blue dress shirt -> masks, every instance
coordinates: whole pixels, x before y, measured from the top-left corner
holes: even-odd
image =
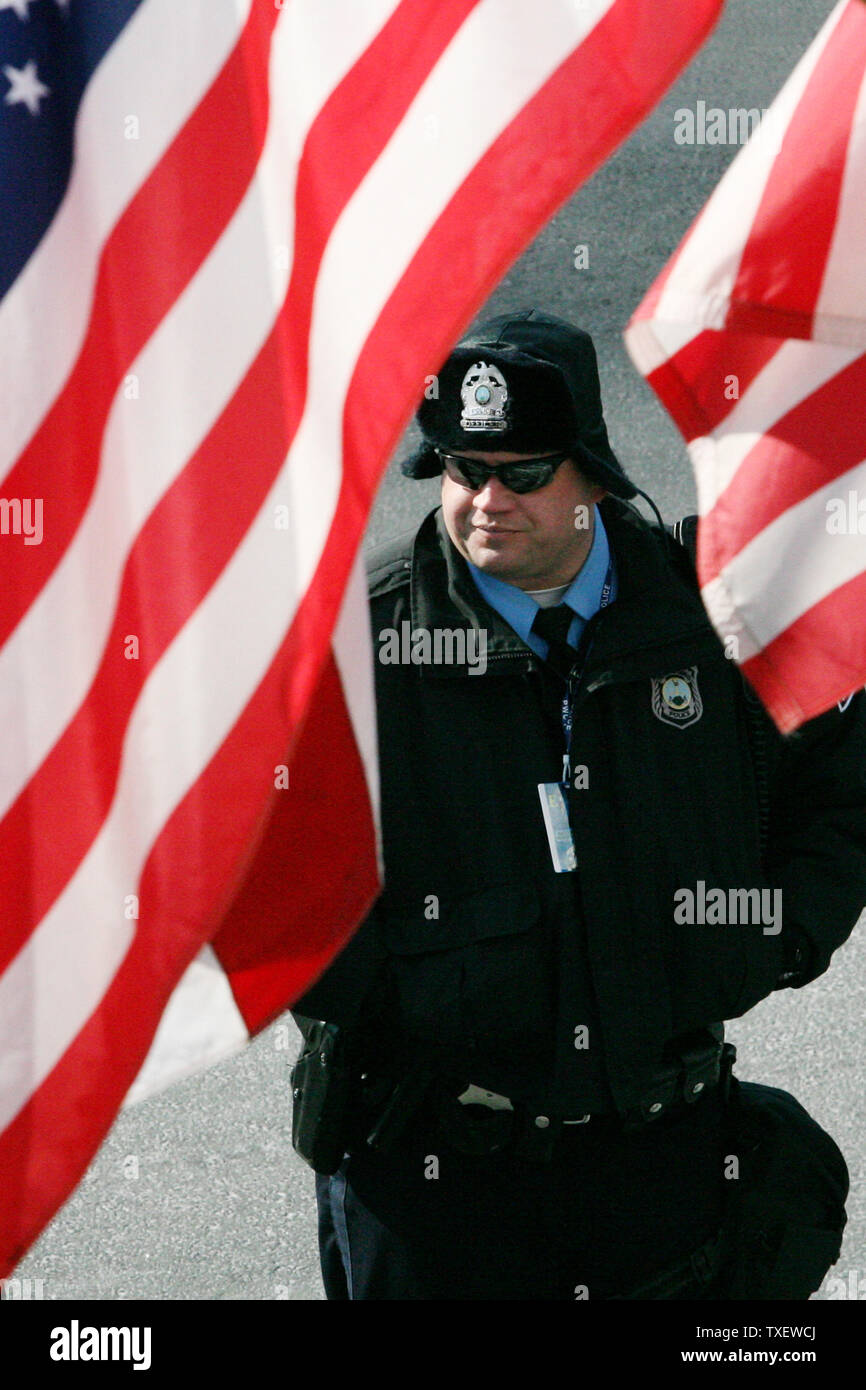
[[[568,642],[577,649],[585,624],[599,609],[607,571],[611,567],[611,582],[610,603],[616,598],[616,576],[606,531],[599,510],[594,506],[594,537],[588,556],[560,601],[569,606],[575,615],[568,632]],[[470,572],[479,591],[490,606],[495,609],[539,657],[546,660],[548,643],[531,629],[540,607],[529,594],[512,584],[484,572],[468,561]]]

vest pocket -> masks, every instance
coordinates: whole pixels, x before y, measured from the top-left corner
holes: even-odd
[[[781,931],[772,920],[773,891],[765,886],[743,889],[707,890],[707,898],[713,890],[723,902],[722,921],[704,921],[706,914],[700,914],[695,921],[676,925],[670,973],[676,1026],[692,1026],[740,1016],[771,992],[783,967]]]
[[[510,1040],[552,1027],[551,963],[539,897],[525,884],[501,885],[452,898],[439,897],[436,917],[428,917],[429,900],[419,895],[411,909],[407,902],[383,904],[380,937],[391,958],[390,971],[395,988],[401,1030],[418,1041],[471,1051],[480,1046],[508,1045]]]

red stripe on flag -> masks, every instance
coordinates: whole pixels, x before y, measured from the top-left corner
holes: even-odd
[[[375,836],[364,769],[357,748],[337,669],[332,658],[328,659],[292,756],[288,788],[275,793],[273,810],[241,888],[211,944],[229,976],[233,993],[250,1033],[258,1031],[302,993],[323,972],[337,949],[353,934],[361,897],[371,903],[378,891]],[[355,867],[368,870],[367,881],[342,876],[343,845],[351,845]]]
[[[831,379],[766,430],[745,457],[732,480],[702,521],[702,533],[713,535],[713,558],[710,566],[701,554],[700,579],[707,584],[754,538],[781,515],[866,459],[866,418],[851,418],[850,401],[866,399],[866,354]]]
[[[400,9],[328,100],[312,126],[298,172],[295,259],[287,295],[274,328],[233,399],[143,527],[128,557],[112,627],[89,693],[69,726],[0,824],[0,969],[6,968],[72,876],[103,823],[114,796],[127,721],[150,672],[221,573],[254,518],[283,463],[302,416],[306,395],[306,349],[318,270],[333,227],[357,187],[398,126],[415,95],[476,0],[463,0],[445,16],[440,13],[427,23],[417,5]],[[332,626],[350,564],[333,576],[327,613],[298,619],[308,627],[309,640],[299,646],[293,717],[302,718],[317,676],[322,644],[315,638],[320,621]],[[367,120],[370,86],[404,48],[410,55]],[[353,516],[353,536],[345,555],[355,551],[379,475],[367,467],[364,494]],[[71,817],[55,793],[58,785],[81,788],[76,816]],[[176,552],[175,537],[186,537],[179,578],[165,560]],[[139,660],[124,660],[124,637],[139,634]],[[51,855],[41,864],[34,834],[51,847]],[[39,874],[25,879],[20,864],[40,864]],[[251,447],[249,421],[255,419],[258,448]],[[339,162],[326,157],[338,145],[344,152]],[[287,381],[286,364],[296,367],[294,379]],[[147,600],[158,591],[159,605]]]
[[[310,683],[310,646],[318,623],[332,624],[380,470],[375,461],[390,454],[399,439],[410,411],[404,403],[418,401],[425,374],[439,366],[459,332],[529,239],[655,101],[662,83],[670,80],[717,16],[718,0],[705,0],[691,9],[688,40],[674,53],[669,37],[661,46],[655,22],[683,23],[675,0],[654,6],[652,21],[639,0],[621,0],[513,119],[460,186],[416,252],[360,352],[344,411],[344,473],[340,504],[315,580],[295,624],[299,637],[296,663],[292,664],[287,695],[290,718],[301,718]],[[623,92],[605,86],[601,108],[610,119],[590,122],[588,109],[603,96],[599,73],[612,70],[623,74]],[[646,84],[646,45],[655,52],[663,75],[651,90]],[[507,207],[490,196],[491,169],[497,170],[497,184],[510,189]],[[545,179],[539,180],[537,131],[544,130]],[[575,123],[592,131],[575,150]],[[642,88],[628,80],[632,67],[644,74]],[[480,287],[470,300],[465,288],[469,283]],[[483,277],[479,267],[479,247],[487,270]],[[388,381],[388,393],[382,393],[383,375]]]
[[[772,709],[774,718],[783,733],[792,731],[805,721],[815,717],[862,685],[866,662],[866,628],[862,622],[866,608],[866,573],[862,573],[837,588],[790,625],[758,654],[742,664],[742,670],[764,703]],[[797,672],[796,693],[792,688],[788,675],[792,670]]]
[[[149,855],[139,888],[140,914],[133,942],[99,1007],[55,1067],[0,1138],[0,1233],[0,1278],[5,1276],[65,1199],[94,1154],[145,1057],[162,1012],[178,979],[212,934],[235,893],[275,796],[274,789],[274,766],[304,753],[319,756],[328,732],[317,718],[289,755],[289,728],[281,715],[286,672],[298,636],[290,633],[240,719],[197,781],[164,826]],[[338,881],[322,873],[319,922],[302,919],[284,929],[285,962],[279,963],[276,932],[265,943],[272,956],[267,976],[272,992],[279,977],[292,991],[277,1005],[274,992],[259,1007],[248,993],[254,977],[246,972],[240,946],[241,916],[236,911],[219,950],[237,966],[240,999],[252,1018],[286,1006],[324,965],[347,934],[347,922],[354,924],[365,914],[378,890],[374,833],[365,784],[347,713],[342,711],[332,663],[326,670],[323,691],[334,726],[327,757],[313,769],[296,770],[303,787],[315,776],[325,805],[332,809],[349,790],[355,802],[349,820],[358,838],[349,870]],[[334,891],[333,909],[348,912],[348,920],[332,916],[325,894]],[[245,926],[248,942],[258,928],[254,920]],[[284,892],[296,893],[298,884],[287,879]],[[286,827],[282,818],[272,828],[276,835]],[[300,959],[292,963],[289,953],[300,949]]]
[[[45,498],[46,521],[41,545],[0,552],[0,644],[4,643],[63,556],[83,516],[98,473],[103,432],[112,402],[127,370],[209,252],[239,204],[254,172],[265,137],[269,108],[267,78],[270,39],[280,13],[266,0],[255,0],[243,32],[214,83],[122,215],[104,245],[87,332],[77,360],[64,387],[3,483],[6,496]],[[153,228],[171,228],[171,236],[155,238]],[[261,92],[261,101],[249,100],[253,87]]]
[[[573,155],[573,112],[575,92],[583,92],[599,64],[610,63],[614,46],[621,45],[620,28],[638,15],[639,0],[623,0],[618,16],[613,11],[527,105],[490,150],[506,181],[523,195],[512,200],[508,220],[490,204],[488,161],[476,167],[424,244],[359,361],[347,412],[346,469],[357,479],[364,478],[365,460],[380,458],[395,443],[405,419],[405,407],[389,414],[381,405],[381,362],[392,361],[397,376],[388,395],[395,400],[415,398],[429,354],[410,351],[419,314],[431,315],[429,285],[437,267],[447,263],[453,270],[435,303],[435,325],[428,323],[429,337],[442,343],[441,354],[462,326],[466,303],[461,274],[475,273],[470,261],[475,255],[465,236],[466,224],[477,228],[473,246],[483,245],[491,268],[477,298],[480,302],[528,238],[548,218],[573,187],[599,161],[652,102],[653,93],[629,91],[630,110],[612,115],[608,124],[596,123],[593,140],[582,145],[578,171],[567,163]],[[291,720],[302,718],[319,672],[320,656],[312,639],[319,623],[333,623],[358,537],[347,535],[346,510],[323,556],[317,576],[295,622],[306,635],[298,644],[287,693]],[[557,177],[546,183],[542,194],[532,177],[538,157],[531,136],[540,126],[546,129],[545,158],[558,161]],[[353,525],[359,529],[370,501],[365,486],[354,485]],[[632,43],[641,44],[640,26],[628,30]],[[679,60],[666,53],[667,72]],[[376,484],[367,464],[367,487]],[[74,856],[68,854],[65,871],[68,875]],[[619,52],[624,67],[628,69],[627,54]],[[370,375],[364,384],[364,358]],[[696,25],[691,40],[701,36]],[[713,6],[704,5],[705,18]],[[96,820],[88,828],[95,834]]]
[[[649,374],[646,378],[688,441],[714,432],[736,406],[737,402],[783,345],[784,340],[716,330],[704,330],[666,362]],[[737,396],[731,397],[731,389],[736,389]]]
[[[811,337],[814,307],[818,298],[833,237],[852,123],[864,76],[863,29],[866,16],[854,6],[844,9],[793,113],[779,153],[774,162],[739,267],[725,324],[738,331],[804,338]],[[821,158],[815,159],[815,131],[820,131]],[[799,248],[792,256],[791,245]]]
[[[388,410],[389,400],[417,400],[426,374],[438,368],[455,340],[530,238],[535,235],[570,194],[616,146],[652,106],[718,18],[719,0],[704,0],[690,7],[688,35],[682,35],[683,15],[677,0],[654,5],[650,14],[639,0],[620,0],[496,139],[485,157],[467,177],[422,243],[360,355],[348,401],[345,432],[353,469],[364,469],[364,461],[392,451],[409,416],[405,407],[394,417]],[[497,169],[497,184],[510,189],[507,207],[490,196],[490,172]],[[539,178],[538,130],[544,132],[543,153],[544,179]],[[382,361],[388,362],[389,396],[382,394]],[[483,248],[486,274],[479,274],[479,248]],[[417,323],[424,320],[428,331],[420,338]],[[579,146],[575,147],[574,129],[582,131]],[[654,85],[647,87],[647,70],[654,74]],[[471,297],[465,291],[468,283],[478,287]],[[611,78],[616,72],[621,88]]]
[[[0,1162],[13,1158],[37,1183],[5,1191],[19,1204],[13,1218],[16,1255],[51,1215],[92,1154],[146,1052],[158,1017],[179,975],[213,931],[238,886],[273,806],[273,767],[292,758],[286,748],[302,720],[327,655],[327,640],[384,453],[363,455],[369,440],[394,442],[418,390],[423,365],[441,358],[469,313],[543,220],[646,111],[718,15],[719,0],[699,0],[689,10],[689,31],[678,47],[670,40],[684,25],[680,0],[653,5],[651,18],[640,0],[621,0],[572,59],[568,59],[500,139],[441,217],[368,340],[352,382],[344,422],[346,468],[338,513],[310,590],[271,668],[221,747],[162,829],[140,880],[140,920],[134,942],[102,1005],[0,1142]],[[366,911],[376,887],[369,835],[362,854],[337,883],[341,907],[357,919]],[[355,740],[331,750],[330,767],[338,778]],[[370,406],[382,406],[382,378],[388,379],[387,412],[370,421]],[[439,250],[435,296],[429,290],[434,243]],[[245,996],[245,959],[236,957],[240,994]],[[574,128],[590,133],[575,159]],[[492,170],[497,188],[508,188],[508,200],[491,198]],[[334,945],[345,933],[345,923],[332,920]],[[381,333],[378,344],[386,355],[374,365],[373,338]],[[652,89],[647,86],[647,68],[655,61]],[[227,957],[240,942],[226,938]],[[124,1038],[123,1050],[111,1051],[118,1035]],[[529,150],[517,149],[521,135],[529,140]],[[469,276],[455,287],[457,268]],[[328,807],[339,806],[339,790]]]
[[[89,692],[70,724],[0,823],[0,969],[5,969],[67,884],[101,828],[114,798],[128,720],[151,672],[225,567],[255,516],[285,457],[285,404],[274,383],[280,381],[282,347],[275,338],[265,345],[241,391],[230,403],[204,443],[152,513],[137,538],[126,563],[114,620]],[[139,636],[138,660],[125,660],[124,646],[127,633]],[[57,796],[57,787],[76,788],[75,815],[70,815],[65,798]],[[256,419],[256,437],[268,445],[251,448],[249,419]],[[184,536],[183,556],[178,556],[177,537]]]

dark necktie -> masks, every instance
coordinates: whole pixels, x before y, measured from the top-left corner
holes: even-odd
[[[567,679],[570,673],[576,657],[575,649],[567,642],[567,634],[575,615],[572,609],[563,603],[549,608],[539,608],[532,625],[532,631],[541,637],[549,646],[547,662],[563,679]]]

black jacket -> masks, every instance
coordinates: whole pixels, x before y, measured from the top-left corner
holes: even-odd
[[[387,630],[485,629],[487,662],[483,675],[468,664],[376,664],[385,888],[371,916],[338,960],[297,1006],[298,1013],[375,1031],[393,1056],[431,1047],[469,1080],[570,1113],[595,1104],[592,1076],[578,1067],[573,1030],[587,1021],[613,1105],[623,1113],[659,1099],[659,1068],[674,1039],[743,1013],[784,982],[802,984],[826,970],[832,951],[848,937],[866,900],[866,704],[861,693],[842,714],[835,708],[784,740],[761,711],[759,760],[769,788],[769,836],[762,863],[755,758],[743,681],[704,614],[687,553],[627,505],[608,498],[600,505],[617,566],[618,597],[601,615],[574,703],[571,766],[587,770],[570,796],[570,818],[579,867],[577,874],[553,873],[536,785],[562,776],[563,737],[547,669],[481,597],[436,510],[414,535],[379,549],[372,560],[370,584],[374,650]],[[676,893],[689,888],[697,900],[713,890],[781,889],[781,931],[764,920],[725,924],[676,921]],[[658,716],[660,681],[680,672],[694,673],[702,712],[683,727]]]

